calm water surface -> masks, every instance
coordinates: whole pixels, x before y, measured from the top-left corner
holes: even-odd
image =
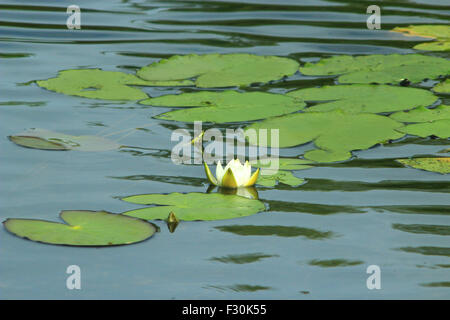
[[[367,30],[365,10],[371,2],[355,1],[288,0],[204,1],[35,1],[1,0],[0,59],[2,74],[0,78],[0,220],[14,217],[58,220],[58,213],[65,209],[105,210],[117,213],[141,207],[120,201],[118,197],[143,193],[206,192],[207,186],[202,166],[175,166],[167,152],[174,146],[169,137],[174,128],[192,128],[186,124],[155,120],[151,117],[170,109],[141,106],[134,102],[110,102],[62,95],[41,89],[29,81],[53,77],[60,70],[76,68],[99,68],[133,73],[138,68],[174,54],[239,52],[285,56],[298,60],[324,57],[335,54],[375,54],[410,53],[419,39],[386,31],[394,27],[415,24],[447,24],[450,16],[448,0],[382,1],[382,30]],[[0,229],[0,299],[29,298],[241,299],[392,298],[450,298],[449,194],[450,186],[448,176],[402,167],[392,159],[417,155],[435,155],[449,145],[447,140],[409,139],[401,142],[357,152],[354,161],[293,172],[296,176],[307,179],[307,183],[297,189],[282,185],[272,189],[258,189],[259,197],[268,205],[268,211],[244,218],[222,221],[181,223],[173,234],[163,222],[156,222],[161,229],[152,239],[132,246],[93,249],[45,245],[23,240]],[[76,135],[107,135],[125,145],[158,149],[126,149],[107,152],[53,152],[21,148],[8,141],[7,136],[34,127]],[[268,92],[284,92],[296,88],[332,84],[334,80],[298,75],[288,81],[256,88]],[[66,290],[66,267],[72,264],[80,265],[82,273],[82,290]],[[66,29],[66,7],[71,4],[80,5],[82,12],[82,30]],[[373,264],[380,266],[382,273],[382,290],[368,290],[366,268]],[[146,88],[150,96],[180,92],[184,89]],[[312,146],[302,146],[282,151],[285,156],[296,156]],[[119,131],[142,127],[146,130]]]

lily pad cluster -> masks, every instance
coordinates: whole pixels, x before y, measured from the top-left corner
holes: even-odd
[[[438,97],[428,90],[402,86],[430,79],[441,81],[432,90],[439,94],[449,94],[449,84],[450,60],[439,57],[419,54],[350,56],[346,55],[333,56],[301,65],[291,58],[245,54],[192,54],[163,59],[140,69],[134,74],[96,69],[66,70],[47,80],[35,81],[38,86],[54,92],[94,99],[135,101],[148,106],[178,108],[156,116],[160,120],[191,122],[198,121],[222,123],[254,122],[245,124],[245,130],[256,129],[279,130],[279,148],[289,148],[308,143],[315,145],[298,158],[279,158],[278,170],[270,170],[262,163],[253,164],[263,171],[256,184],[272,187],[280,183],[296,187],[305,181],[296,177],[291,171],[309,168],[313,164],[348,160],[354,150],[364,150],[381,143],[398,139],[408,134],[424,137],[433,136],[445,139],[450,136],[450,107],[445,105],[435,107]],[[62,211],[61,218],[65,223],[28,219],[9,219],[4,222],[5,229],[23,238],[45,243],[80,246],[106,246],[136,243],[151,237],[157,230],[148,220],[166,220],[172,232],[179,221],[218,220],[249,216],[265,210],[265,205],[262,201],[231,194],[211,193],[148,194],[125,197],[122,201],[145,206],[118,215],[101,211]],[[101,151],[119,149],[120,145],[103,137],[91,136],[74,136],[42,129],[34,129],[8,137],[13,142],[24,147],[49,150]],[[299,72],[309,76],[336,77],[336,85],[274,93],[250,91],[248,87],[255,84],[275,82]],[[448,50],[448,26],[413,26],[393,31],[431,37],[435,40],[416,46],[419,50]],[[242,226],[224,226],[223,230],[245,235],[272,235],[277,227],[283,236],[305,236],[313,238],[325,238],[330,234],[300,228],[289,230],[283,226],[261,226],[258,230]],[[416,168],[449,174],[448,158],[431,158],[398,159],[399,163]],[[200,90],[151,98],[142,88],[153,87],[188,87]],[[254,141],[261,146],[271,146],[271,136],[263,141]]]
[[[306,75],[323,76],[337,75],[339,83],[362,83],[369,84],[373,83],[384,84],[397,84],[406,78],[412,83],[416,83],[426,79],[435,79],[440,76],[444,76],[450,73],[450,61],[443,58],[418,54],[409,54],[405,55],[397,54],[385,55],[351,56],[345,55],[335,56],[323,59],[316,63],[309,62],[300,68],[300,72]]]
[[[70,95],[79,96],[88,98],[110,100],[138,100],[148,98],[147,94],[141,90],[131,86],[172,86],[189,85],[193,82],[177,81],[146,81],[131,74],[109,71],[103,71],[99,69],[81,69],[79,70],[67,70],[59,72],[57,77],[46,80],[40,80],[36,81],[37,85],[52,91]]]
[[[146,220],[166,220],[170,231],[173,232],[180,220],[186,221],[201,220],[222,220],[248,216],[265,210],[265,205],[260,201],[234,195],[191,193],[187,194],[173,193],[168,195],[160,194],[137,195],[123,198],[122,200],[132,203],[151,205],[153,206],[117,214],[101,211],[62,211],[60,217],[65,223],[61,223],[32,219],[8,219],[3,222],[6,229],[10,232],[25,239],[49,244],[75,246],[111,246],[131,244],[143,241],[149,238],[158,231],[156,227]]]
[[[260,56],[248,54],[215,54],[174,56],[151,64],[142,68],[134,75],[116,71],[105,71],[98,69],[65,70],[60,72],[57,77],[46,80],[38,80],[35,84],[49,90],[65,94],[95,99],[116,100],[139,100],[148,98],[147,94],[140,89],[132,86],[157,86],[161,87],[186,86],[195,86],[201,88],[247,86],[253,83],[273,81],[294,74],[298,68],[298,63],[291,59],[273,56]]]
[[[270,134],[270,129],[280,128],[279,133],[279,146],[283,148],[288,147],[292,147],[310,142],[314,142],[315,146],[320,148],[306,151],[303,158],[318,162],[330,162],[346,160],[351,157],[351,151],[367,149],[379,143],[394,139],[400,138],[404,135],[396,130],[404,125],[385,116],[367,113],[362,113],[352,114],[339,110],[328,112],[313,112],[297,113],[276,118],[272,118],[253,124],[246,129],[267,129]],[[259,144],[271,146],[271,139],[269,138]]]
[[[182,108],[156,116],[157,119],[190,122],[198,121],[220,123],[225,123],[264,119],[270,117],[291,113],[302,110],[306,105],[301,99],[280,94],[276,94],[260,92],[250,92],[242,93],[230,90],[219,92],[210,92],[206,91],[193,93],[184,93],[176,95],[167,95],[155,98],[144,100],[140,102],[145,105]]]
[[[210,54],[202,55],[190,54],[192,55],[174,56],[168,59],[165,59],[142,68],[137,72],[137,76],[143,79],[152,81],[190,79],[195,77],[195,86],[202,88],[212,88],[242,86],[247,86],[253,83],[264,83],[273,80],[278,80],[286,76],[294,75],[298,68],[298,63],[291,59],[273,56],[260,56],[249,54]]]

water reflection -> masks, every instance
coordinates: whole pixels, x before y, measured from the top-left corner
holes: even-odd
[[[350,206],[329,205],[312,203],[294,202],[289,202],[270,200],[265,201],[269,204],[270,211],[291,212],[309,213],[313,214],[324,215],[340,213],[365,213],[366,211],[361,208]]]
[[[377,182],[373,183],[357,181],[340,181],[324,179],[308,179],[308,183],[302,186],[302,190],[307,191],[339,191],[358,192],[374,190],[391,190],[414,191],[431,192],[450,193],[450,183],[447,181],[417,181],[403,180],[399,181],[391,180]]]
[[[313,229],[307,228],[287,226],[273,225],[264,226],[246,225],[230,225],[226,226],[218,226],[214,228],[224,232],[228,232],[243,236],[268,236],[291,237],[296,237],[300,236],[315,240],[322,239],[330,238],[335,235],[333,232],[329,231],[324,232]]]
[[[441,256],[445,256],[450,257],[450,248],[446,247],[423,246],[422,246],[420,247],[406,247],[398,248],[398,250],[411,253],[416,253],[424,255]]]
[[[38,101],[34,102],[30,101],[2,101],[4,102],[0,102],[0,106],[18,106],[22,105],[32,107],[45,106],[46,104],[46,102],[42,101]]]
[[[137,181],[141,181],[145,180],[152,181],[167,183],[179,185],[186,185],[202,187],[205,183],[205,179],[203,178],[176,176],[149,175],[133,175],[131,176],[126,176],[118,177],[110,176],[110,178],[126,180]]]
[[[446,235],[450,235],[450,226],[438,225],[434,225],[412,224],[394,224],[392,225],[393,229],[394,229],[406,232],[420,234]]]
[[[222,194],[231,195],[236,195],[250,199],[253,199],[258,200],[259,198],[258,193],[255,187],[251,187],[229,188],[224,188],[218,187],[217,192]],[[207,193],[211,193],[216,187],[217,186],[211,185],[207,188]]]
[[[443,281],[441,282],[435,282],[420,284],[421,286],[428,287],[450,287],[450,281]]]
[[[394,205],[390,206],[376,206],[372,207],[375,211],[382,212],[385,210],[391,212],[395,213],[408,214],[414,214],[435,215],[449,215],[450,213],[447,206],[437,205],[426,205],[418,206],[420,205],[415,206],[409,205]]]
[[[243,264],[257,262],[264,258],[279,257],[278,255],[272,255],[260,253],[249,253],[245,254],[242,254],[230,255],[219,257],[213,257],[208,260],[215,261],[224,263]]]
[[[226,286],[210,285],[202,288],[209,289],[213,289],[222,292],[228,291],[239,292],[254,292],[264,290],[268,290],[273,289],[270,287],[257,285],[241,284],[238,284],[234,285]]]
[[[326,268],[331,267],[342,267],[359,265],[365,263],[362,261],[356,260],[338,259],[320,260],[314,259],[316,260],[310,260],[308,264],[313,266],[317,266]]]

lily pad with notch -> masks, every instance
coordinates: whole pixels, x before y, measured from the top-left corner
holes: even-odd
[[[245,130],[252,129],[267,129],[268,135],[266,141],[258,141],[256,144],[263,146],[270,146],[271,142],[270,133],[272,129],[279,129],[279,148],[293,147],[313,141],[318,149],[307,151],[304,155],[304,159],[320,162],[327,162],[342,161],[351,157],[351,151],[356,150],[365,150],[377,144],[392,140],[401,138],[405,134],[395,131],[404,125],[385,116],[367,113],[351,114],[339,110],[327,112],[313,112],[297,113],[269,119],[255,123],[245,128]]]
[[[102,211],[61,211],[60,216],[66,224],[62,223],[32,219],[20,219],[14,218],[5,220],[3,223],[5,228],[10,232],[22,238],[30,240],[49,244],[75,246],[110,246],[130,244],[140,242],[149,238],[156,232],[155,226],[146,221],[134,218]]]
[[[436,41],[430,41],[419,44],[414,46],[414,49],[420,50],[435,51],[446,51],[450,50],[450,25],[411,25],[407,27],[397,27],[391,30],[393,31],[402,33],[408,36],[417,36],[432,39]]]
[[[111,71],[105,71],[98,69],[76,69],[60,71],[56,77],[45,80],[40,80],[36,81],[37,85],[51,91],[71,95],[94,99],[113,100],[139,100],[148,98],[148,95],[140,89],[131,86],[179,86],[192,85],[192,82],[188,80],[178,81],[149,81],[138,78],[134,75],[121,72]]]
[[[124,201],[137,204],[148,205],[153,205],[155,206],[123,212],[123,215],[135,217],[147,220],[161,220],[166,219],[169,213],[173,212],[179,220],[189,221],[200,220],[219,220],[237,218],[251,215],[265,210],[265,206],[263,202],[235,195],[226,195],[218,193],[211,193],[207,194],[199,193],[173,193],[169,194],[149,194],[130,196],[121,199]]]
[[[195,86],[203,88],[224,87],[247,86],[253,83],[264,83],[273,80],[277,80],[292,75],[298,71],[298,63],[292,59],[274,56],[261,56],[250,54],[232,53],[234,54],[207,54],[199,55],[195,54],[185,55],[176,55],[151,64],[140,69],[137,73],[140,78],[152,81],[169,81],[195,78]]]
[[[322,102],[306,109],[305,112],[326,112],[338,109],[353,113],[384,113],[411,109],[422,106],[428,106],[434,103],[438,98],[429,91],[421,89],[383,85],[354,84],[350,85],[326,86],[318,88],[310,88],[291,91],[286,95],[307,101]]]
[[[440,157],[438,158],[424,158],[402,159],[397,159],[397,161],[406,166],[409,166],[413,168],[418,169],[434,172],[437,172],[442,174],[446,174],[450,173],[450,157]]]
[[[445,105],[441,105],[431,109],[424,107],[420,107],[409,111],[403,112],[397,112],[390,115],[390,118],[397,121],[408,123],[415,123],[436,121],[437,120],[450,119],[450,106]]]
[[[303,179],[295,177],[292,172],[284,170],[272,171],[274,170],[263,170],[259,176],[256,184],[268,187],[273,187],[278,183],[282,183],[294,187],[298,186],[304,183],[306,181]]]
[[[438,93],[445,94],[450,94],[450,79],[446,79],[446,80],[436,85],[432,90]]]
[[[417,123],[409,124],[403,127],[397,129],[397,131],[407,134],[418,136],[423,138],[431,136],[432,137],[436,137],[446,139],[450,137],[450,119],[442,119],[429,122]]]
[[[338,79],[339,83],[356,83],[369,84],[373,83],[386,84],[397,84],[403,79],[407,78],[412,83],[417,83],[425,79],[435,79],[441,76],[447,76],[450,72],[450,61],[446,59],[438,57],[415,54],[399,55],[401,54],[393,54],[389,55],[375,55],[359,56],[341,55],[323,59],[316,63],[307,63],[299,69],[304,75],[323,76],[330,76],[339,75]]]
[[[146,105],[183,108],[158,115],[154,118],[158,119],[191,122],[197,121],[221,123],[255,120],[275,116],[292,113],[303,109],[307,105],[300,99],[278,94],[259,92],[250,92],[242,93],[229,90],[220,92],[208,92],[184,93],[176,95],[167,95],[155,98],[147,99],[139,102]]]

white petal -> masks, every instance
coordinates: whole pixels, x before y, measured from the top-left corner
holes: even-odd
[[[225,173],[225,171],[222,167],[220,160],[219,160],[216,167],[216,178],[219,185],[221,185],[223,177]]]
[[[244,183],[246,183],[251,177],[251,166],[247,160],[244,165],[244,181],[245,179]]]

